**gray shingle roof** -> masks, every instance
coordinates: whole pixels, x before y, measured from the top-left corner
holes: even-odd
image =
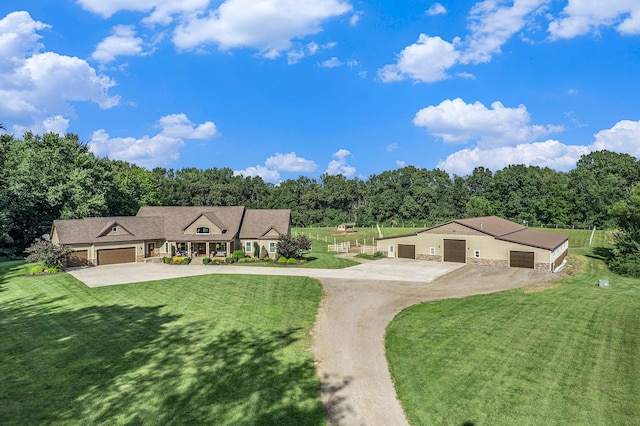
[[[290,210],[279,209],[247,209],[240,234],[240,239],[256,239],[261,238],[272,229],[281,235],[288,234],[290,229],[290,225],[291,217]]]
[[[257,239],[263,237],[273,229],[281,235],[290,233],[290,210],[250,210],[240,206],[215,207],[207,206],[174,206],[170,207],[150,206],[142,206],[136,216],[122,217],[103,217],[72,220],[56,220],[53,224],[61,244],[81,244],[101,242],[120,242],[159,239],[166,239],[172,241],[231,241],[238,237],[245,239]],[[183,231],[203,215],[224,232],[218,234],[194,235],[185,235]],[[131,235],[105,235],[113,225],[118,225]]]
[[[59,240],[61,244],[72,244],[127,241],[135,241],[151,239],[163,239],[163,219],[159,217],[142,218],[127,216],[121,216],[119,217],[98,217],[70,220],[55,220],[53,224],[57,232]],[[110,235],[101,236],[114,225],[119,225],[129,233],[129,235]]]

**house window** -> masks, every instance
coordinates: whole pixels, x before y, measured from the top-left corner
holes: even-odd
[[[430,247],[430,255],[435,255],[436,253],[436,248],[434,247]]]
[[[394,251],[394,247],[395,246],[391,245],[389,247],[389,253],[393,253]]]
[[[480,258],[480,250],[475,250],[474,253],[474,257],[476,258]]]
[[[270,242],[269,245],[269,252],[271,253],[275,253],[276,249],[276,243],[274,242]]]
[[[198,227],[196,230],[196,234],[209,234],[210,232],[209,228],[207,227]]]
[[[245,252],[248,253],[252,252],[252,242],[248,241],[246,242],[245,243]]]
[[[118,231],[118,227],[117,226],[113,226],[111,229],[112,232],[116,232]]]

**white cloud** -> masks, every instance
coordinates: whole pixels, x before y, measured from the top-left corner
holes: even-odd
[[[140,56],[145,54],[142,46],[143,42],[141,38],[137,37],[135,31],[132,26],[122,25],[117,25],[112,29],[113,34],[100,42],[91,56],[93,59],[102,63],[106,63],[114,61],[117,56]]]
[[[469,175],[477,166],[483,166],[492,170],[499,170],[509,165],[522,164],[529,166],[549,167],[556,170],[567,171],[574,167],[580,156],[590,152],[589,148],[584,146],[565,145],[555,140],[549,140],[544,142],[538,142],[513,146],[484,149],[477,147],[470,149],[464,149],[448,156],[444,161],[439,162],[437,167],[451,173],[459,175]]]
[[[316,171],[317,165],[314,161],[305,159],[297,156],[295,152],[287,153],[289,154],[282,154],[278,152],[273,156],[268,158],[265,162],[265,166],[272,169],[289,172],[311,172]]]
[[[496,0],[485,0],[474,5],[469,16],[469,33],[464,40],[456,36],[451,43],[442,39],[421,34],[417,42],[404,48],[398,56],[396,63],[385,66],[378,71],[379,77],[385,82],[393,82],[409,78],[415,81],[431,83],[449,78],[448,72],[454,65],[489,62],[494,54],[501,53],[501,46],[515,34],[519,32],[550,0],[514,0],[510,6]],[[463,78],[467,78],[470,73],[457,73]]]
[[[479,102],[468,104],[461,99],[457,98],[453,100],[446,100],[435,106],[430,106],[418,111],[413,121],[416,126],[425,127],[430,133],[446,142],[459,142],[478,141],[482,147],[492,147],[532,141],[553,132],[561,131],[562,127],[556,126],[531,125],[529,113],[524,105],[520,105],[516,108],[509,108],[498,102],[491,103],[491,109]]]
[[[334,68],[343,65],[343,63],[336,57],[331,57],[331,58],[320,63],[319,65],[324,68]]]
[[[74,115],[74,109],[70,103],[74,101],[87,101],[96,103],[102,108],[109,108],[119,104],[119,97],[109,96],[108,90],[117,84],[108,77],[97,73],[85,60],[74,57],[65,56],[52,52],[41,52],[45,46],[40,42],[41,36],[36,32],[51,26],[33,20],[27,12],[14,12],[0,19],[0,99],[0,114],[7,125],[12,122],[14,129],[28,128],[39,129],[62,129],[64,121],[63,115]]]
[[[158,123],[158,127],[162,128],[162,134],[171,137],[183,139],[210,139],[218,135],[217,129],[215,123],[208,121],[200,125],[196,126],[192,123],[184,113],[174,114],[161,117]]]
[[[551,0],[514,0],[512,5],[506,5],[502,2],[487,0],[476,4],[472,9],[469,17],[471,34],[466,38],[464,51],[460,59],[460,63],[482,63],[489,62],[494,54],[501,52],[501,46],[515,34],[521,30],[527,22],[528,18]]]
[[[280,180],[280,174],[277,170],[273,169],[269,169],[268,167],[258,165],[254,167],[249,167],[243,170],[234,171],[234,176],[257,177],[261,177],[264,181],[277,184]]]
[[[438,3],[434,3],[425,13],[430,16],[440,15],[448,13],[447,12],[447,10],[442,4]]]
[[[396,64],[387,65],[378,70],[378,76],[385,82],[399,81],[406,78],[410,78],[416,81],[427,82],[433,82],[442,80],[448,77],[447,70],[454,66],[458,60],[460,53],[456,50],[455,45],[446,41],[439,37],[431,37],[421,33],[417,42],[404,48],[402,52],[398,55]]]
[[[594,151],[606,150],[628,154],[640,159],[640,121],[622,120],[609,129],[602,130],[594,135],[595,141],[589,145],[567,145],[555,140],[548,140],[544,142],[525,143],[514,146],[499,147],[484,149],[480,146],[455,152],[439,163],[437,167],[459,175],[469,175],[475,167],[483,166],[493,170],[499,170],[509,165],[520,164],[550,168],[561,171],[567,171],[573,168],[581,156]]]
[[[51,132],[63,135],[68,131],[69,120],[60,115],[50,117],[46,117],[43,121],[34,123],[26,126],[17,124],[12,126],[12,133],[16,135],[21,135],[28,131],[30,131],[35,134],[43,134]]]
[[[625,153],[635,156],[636,158],[640,158],[640,121],[622,120],[609,129],[603,130],[595,134],[595,142],[590,146],[592,150],[606,150]]]
[[[402,168],[406,167],[407,163],[404,161],[400,160],[396,160],[396,165],[398,168]]]
[[[345,149],[341,149],[332,155],[334,159],[329,164],[325,173],[329,175],[336,175],[341,174],[348,178],[354,175],[356,171],[355,167],[353,167],[347,164],[347,157],[351,155],[350,151]]]
[[[129,11],[145,13],[150,13],[143,21],[149,24],[169,25],[173,20],[173,15],[182,15],[194,13],[204,10],[209,5],[209,0],[137,0],[133,1],[129,0],[75,0],[86,10],[92,12],[101,16],[107,18],[120,11]]]
[[[392,152],[398,149],[398,147],[399,147],[397,143],[392,143],[386,146],[388,147],[385,148],[387,152]]]
[[[97,155],[131,162],[147,168],[152,168],[158,166],[166,166],[179,159],[179,151],[185,144],[185,139],[212,139],[217,133],[215,124],[211,122],[206,122],[198,126],[194,126],[184,113],[164,116],[159,119],[157,127],[161,128],[161,132],[153,136],[144,136],[140,138],[128,137],[119,137],[111,138],[104,129],[94,131],[89,146],[91,151]]]
[[[280,179],[280,172],[312,172],[317,169],[317,165],[314,161],[305,159],[297,156],[295,152],[284,154],[278,152],[273,156],[267,158],[264,165],[258,165],[241,170],[234,171],[234,175],[250,176],[254,177],[259,176],[267,182],[275,183],[279,183]]]
[[[355,26],[357,25],[360,20],[360,19],[364,12],[360,11],[356,11],[352,16],[349,21],[350,26],[354,27]]]
[[[569,0],[562,13],[560,18],[549,23],[548,29],[552,39],[570,38],[596,31],[601,27],[613,27],[620,33],[624,35],[635,35],[640,34],[640,3],[636,0],[591,1],[577,0]]]
[[[174,32],[173,40],[176,46],[182,49],[190,49],[210,43],[214,43],[224,50],[241,47],[248,47],[260,50],[265,56],[274,57],[282,51],[290,48],[292,40],[320,32],[323,21],[349,12],[353,9],[350,4],[342,0],[263,0],[259,2],[252,0],[225,0],[218,8],[203,15],[185,15],[183,20]]]

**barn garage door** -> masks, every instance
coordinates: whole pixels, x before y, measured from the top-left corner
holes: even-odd
[[[466,240],[454,240],[444,239],[444,261],[449,262],[466,263]]]
[[[88,263],[88,250],[79,250],[73,252],[67,259],[67,267],[71,267],[86,266]]]
[[[124,263],[135,262],[135,247],[128,247],[130,248],[112,249],[108,249],[98,250],[97,257],[98,265],[104,265]]]
[[[401,258],[411,259],[415,259],[415,245],[398,244],[398,257]]]
[[[523,268],[527,268],[534,269],[534,253],[532,252],[514,251],[510,251],[510,266],[513,267]]]

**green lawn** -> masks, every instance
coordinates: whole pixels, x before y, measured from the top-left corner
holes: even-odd
[[[22,277],[27,267],[20,262],[0,263],[0,425],[64,424],[230,424],[323,425],[326,419],[319,398],[320,384],[315,372],[310,333],[322,293],[321,285],[315,280],[300,277],[206,276],[91,289],[66,274],[44,277]]]
[[[553,288],[538,292],[513,291],[416,305],[401,312],[388,327],[386,335],[387,354],[399,397],[413,425],[445,424],[506,425],[638,425],[640,421],[640,280],[619,277],[606,270],[603,261],[586,249],[581,254],[572,256],[572,269],[578,271],[575,276],[562,280]],[[595,285],[600,277],[609,279],[612,287],[605,289]]]

